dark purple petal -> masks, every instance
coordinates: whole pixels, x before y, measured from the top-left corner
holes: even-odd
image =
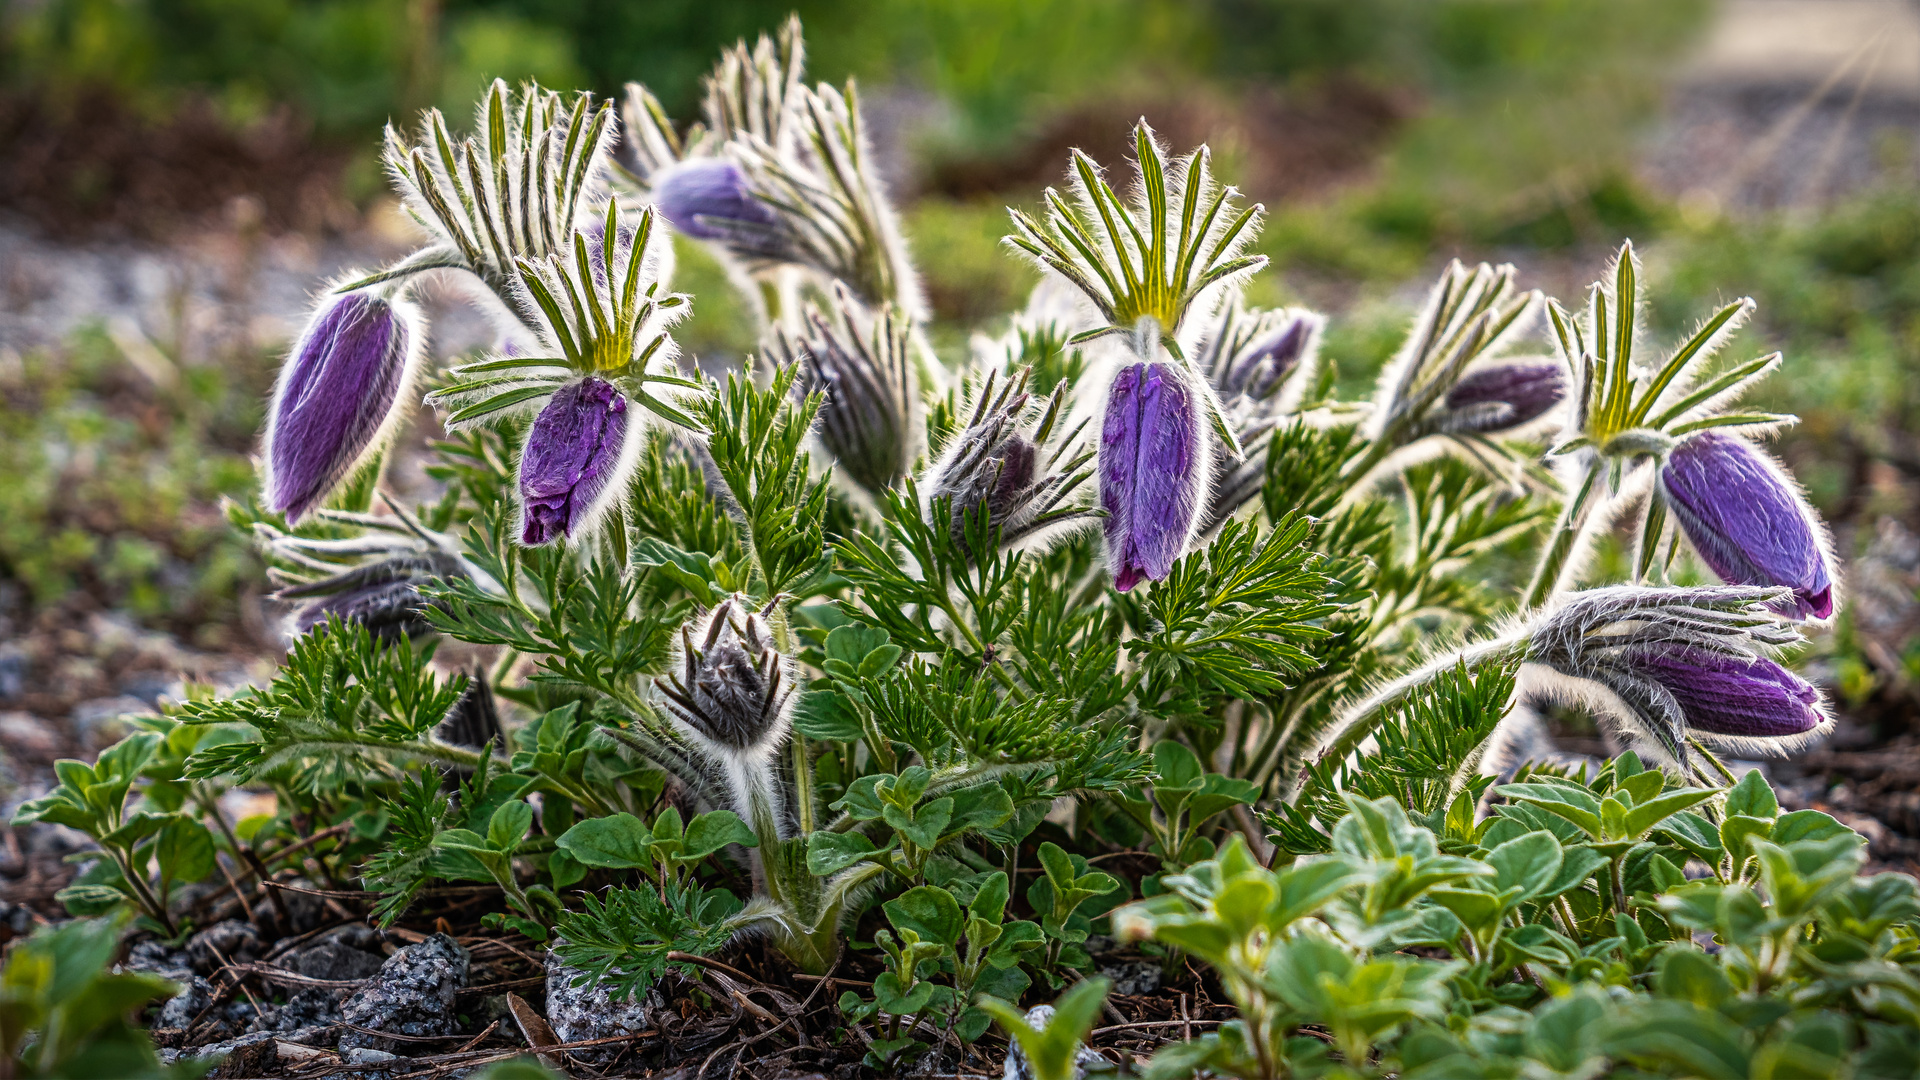
[[[1483,367],[1466,375],[1445,396],[1445,405],[1450,412],[1460,412],[1476,406],[1493,406],[1497,408],[1477,410],[1463,429],[1486,433],[1509,430],[1539,417],[1563,400],[1566,392],[1566,381],[1560,365],[1550,362],[1517,362]]]
[[[1264,337],[1244,347],[1216,377],[1218,387],[1224,395],[1245,394],[1256,399],[1263,399],[1272,395],[1301,360],[1316,321],[1313,317],[1301,316],[1290,320]]]
[[[1710,734],[1762,738],[1788,737],[1811,731],[1823,722],[1816,688],[1779,664],[1767,659],[1744,659],[1701,650],[1681,649],[1673,651],[1635,653],[1630,661],[1635,671],[1671,691],[1685,714],[1689,726]]]
[[[627,400],[610,382],[590,377],[559,390],[535,420],[529,432],[521,464],[519,486],[524,510],[523,543],[536,546],[573,533],[593,509],[618,465],[627,434]]]
[[[742,171],[732,162],[717,157],[690,161],[671,168],[657,183],[651,194],[661,211],[673,226],[687,236],[705,240],[724,240],[735,236],[728,223],[765,227],[773,225],[776,219],[771,209],[752,195]]]
[[[318,312],[283,367],[270,410],[266,436],[266,498],[269,508],[285,514],[289,522],[297,521],[325,499],[359,462],[387,420],[405,377],[411,342],[410,326],[387,301],[362,292],[335,298]]]
[[[1765,460],[1760,450],[1742,437],[1709,429],[1687,437],[1671,452],[1659,476],[1667,504],[1701,558],[1727,584],[1784,586],[1794,589],[1794,598],[1774,607],[1787,618],[1826,618],[1833,613],[1832,575],[1808,514],[1798,495]]]
[[[294,617],[295,632],[303,634],[325,625],[328,617],[337,617],[344,621],[361,623],[379,641],[393,643],[403,637],[416,638],[431,632],[432,628],[424,614],[431,605],[420,593],[415,580],[401,579],[370,583],[326,597],[301,609]]]
[[[1137,363],[1120,372],[1112,387],[1103,426],[1099,464],[1101,505],[1108,515],[1105,524],[1109,561],[1118,591],[1128,591],[1142,579],[1164,580],[1189,539],[1197,513],[1202,482],[1201,419],[1194,393],[1175,371],[1160,363]]]

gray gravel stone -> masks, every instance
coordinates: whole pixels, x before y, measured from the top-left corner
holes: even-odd
[[[413,1036],[436,1036],[452,1034],[455,1026],[454,997],[469,975],[469,952],[445,934],[436,934],[417,944],[402,949],[389,957],[367,985],[353,994],[341,1011],[345,1023],[380,1032]],[[362,1047],[394,1052],[402,1048],[398,1041],[349,1029],[340,1039],[341,1050]]]
[[[1162,971],[1158,964],[1144,961],[1131,961],[1101,967],[1099,974],[1113,981],[1112,994],[1126,996],[1154,994],[1162,985]]]
[[[264,951],[258,932],[251,923],[240,920],[226,920],[212,925],[188,938],[186,952],[194,970],[204,975],[210,975],[223,965],[222,957],[228,962],[239,964],[258,960]]]
[[[571,983],[584,974],[580,969],[567,966],[550,950],[546,957],[546,1017],[556,1036],[564,1043],[614,1037],[648,1029],[652,994],[638,1001],[626,1000],[614,1001],[603,986],[591,983],[576,988]],[[604,1049],[596,1048],[571,1052],[585,1060],[596,1062],[610,1060],[619,1047],[615,1045]]]
[[[1077,1048],[1074,1063],[1074,1080],[1082,1080],[1090,1074],[1114,1073],[1115,1067],[1112,1062],[1090,1048],[1080,1044]],[[1017,1040],[1012,1040],[1003,1069],[1002,1080],[1035,1080],[1035,1075],[1031,1064]],[[1043,1031],[1054,1017],[1054,1006],[1043,1004],[1030,1009],[1024,1018],[1029,1025]]]

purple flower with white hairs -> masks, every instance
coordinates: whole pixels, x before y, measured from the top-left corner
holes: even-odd
[[[541,411],[529,431],[521,461],[519,487],[523,507],[522,542],[536,546],[581,531],[619,489],[613,481],[623,469],[630,419],[627,400],[613,384],[592,376],[562,387]]]
[[[1670,695],[1685,715],[1688,727],[1701,733],[1726,737],[1774,739],[1804,735],[1825,723],[1817,689],[1775,661],[1763,657],[1743,658],[1693,648],[1630,653],[1625,666],[1634,674],[1647,679]]]
[[[1446,411],[1443,422],[1448,432],[1488,434],[1512,430],[1541,417],[1566,398],[1567,381],[1561,366],[1553,361],[1523,361],[1490,365],[1470,372],[1450,389],[1444,399]]]
[[[1730,584],[1783,586],[1793,590],[1793,596],[1772,606],[1785,617],[1825,619],[1834,612],[1834,589],[1829,557],[1811,512],[1792,484],[1762,451],[1742,437],[1710,429],[1690,435],[1673,448],[1657,475],[1660,495],[1701,557],[1720,578]]]
[[[1217,438],[1211,449],[1212,484],[1198,534],[1210,535],[1260,492],[1266,478],[1268,441],[1272,430],[1299,407],[1313,376],[1324,317],[1303,309],[1262,310],[1245,308],[1237,302],[1225,305],[1194,358],[1194,367],[1205,374],[1221,403],[1227,424],[1232,427],[1245,453],[1241,457]]]
[[[267,506],[295,522],[318,506],[377,446],[404,386],[409,382],[417,353],[416,313],[411,304],[387,300],[363,291],[332,297],[316,313],[280,371],[269,412],[265,440]]]
[[[652,197],[664,215],[680,233],[695,239],[736,243],[758,236],[771,239],[778,221],[771,208],[754,196],[742,168],[725,158],[701,158],[675,165],[661,174],[652,187]],[[758,250],[766,245],[749,243],[744,246]]]
[[[1582,685],[1596,685],[1611,693],[1599,701],[1601,711],[1622,723],[1622,733],[1682,764],[1689,761],[1688,737],[1705,736],[1755,752],[1781,752],[1828,722],[1817,691],[1775,661],[1779,651],[1801,641],[1798,629],[1774,620],[1769,610],[1785,590],[1744,586],[1657,588],[1621,586],[1574,593],[1524,631],[1528,671],[1548,670],[1575,683],[1530,679],[1530,690],[1583,697]]]
[[[1207,482],[1207,427],[1197,392],[1171,364],[1139,361],[1123,369],[1113,382],[1104,419],[1098,465],[1101,505],[1108,515],[1104,524],[1109,563],[1117,590],[1128,591],[1142,579],[1163,580],[1193,535]]]

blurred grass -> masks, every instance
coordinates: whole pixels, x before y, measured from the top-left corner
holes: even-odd
[[[106,333],[96,327],[77,333],[61,351],[0,352],[0,443],[8,459],[0,474],[0,590],[18,590],[30,608],[80,615],[99,608],[123,610],[205,648],[233,647],[246,593],[257,590],[261,570],[244,537],[236,535],[217,506],[222,496],[243,496],[253,487],[253,470],[247,454],[257,432],[271,361],[265,354],[226,364],[180,367],[172,386],[158,387],[137,373]],[[0,602],[0,616],[16,604]]]

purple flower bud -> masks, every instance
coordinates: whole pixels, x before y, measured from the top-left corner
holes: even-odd
[[[429,605],[412,580],[401,579],[374,583],[351,588],[308,605],[294,615],[293,624],[296,633],[304,634],[325,625],[330,616],[364,625],[376,640],[387,643],[397,642],[402,637],[417,638],[431,631],[432,627],[424,615]]]
[[[397,305],[368,293],[352,293],[330,299],[317,313],[282,367],[269,412],[265,440],[267,506],[295,522],[316,507],[357,467],[375,445],[410,374],[416,338],[411,305]]]
[[[743,226],[751,231],[771,229],[778,219],[770,208],[752,194],[743,171],[734,163],[722,158],[702,158],[682,163],[665,172],[654,185],[651,196],[667,219],[683,234],[701,240],[737,240]]]
[[[523,505],[522,542],[536,546],[574,533],[601,508],[603,497],[614,493],[613,476],[618,472],[628,432],[627,400],[611,383],[593,376],[560,389],[536,418],[528,434],[520,469],[519,488]]]
[[[1223,399],[1244,395],[1256,399],[1264,399],[1273,395],[1300,362],[1319,324],[1319,317],[1303,314],[1285,322],[1278,328],[1239,349],[1215,369],[1213,380]]]
[[[1680,705],[1688,727],[1707,734],[1751,738],[1782,738],[1804,734],[1819,727],[1825,720],[1816,688],[1771,659],[1737,657],[1705,650],[1677,649],[1631,653],[1626,663],[1634,673],[1659,685]]]
[[[305,602],[292,616],[292,630],[297,636],[325,626],[330,616],[365,626],[376,639],[389,644],[404,638],[417,638],[433,631],[425,613],[434,605],[421,594],[418,587],[426,582],[468,576],[460,559],[435,551],[411,551],[357,566],[327,578],[284,588],[272,595],[275,600]]]
[[[1790,619],[1829,618],[1834,608],[1832,574],[1809,509],[1788,481],[1755,445],[1738,436],[1709,429],[1687,437],[1674,448],[1659,473],[1660,493],[1699,555],[1722,580],[1730,584],[1783,586],[1794,590],[1794,596],[1774,608]]]
[[[1142,579],[1163,580],[1193,534],[1206,478],[1205,426],[1196,393],[1175,369],[1161,362],[1136,363],[1121,371],[1112,385],[1103,425],[1099,461],[1101,505],[1108,515],[1104,524],[1109,563],[1117,590],[1128,591]]]
[[[1483,367],[1469,373],[1453,386],[1445,397],[1445,406],[1450,414],[1446,429],[1451,432],[1491,433],[1510,430],[1540,417],[1565,398],[1566,380],[1559,364],[1551,362],[1514,362]]]
[[[1094,456],[1060,447],[1049,453],[1047,446],[1064,404],[1065,386],[1058,387],[1030,436],[1022,420],[1031,396],[1025,391],[1028,375],[1024,373],[996,390],[997,375],[989,375],[967,426],[957,431],[924,482],[929,508],[939,499],[949,499],[949,532],[956,546],[967,551],[966,530],[984,508],[991,524],[999,528],[1001,543],[1010,545],[1047,527],[1088,517],[1090,510],[1060,505],[1090,474],[1079,469]],[[1071,446],[1078,438],[1078,427],[1064,441]],[[1073,457],[1060,467],[1060,459],[1071,453]]]

